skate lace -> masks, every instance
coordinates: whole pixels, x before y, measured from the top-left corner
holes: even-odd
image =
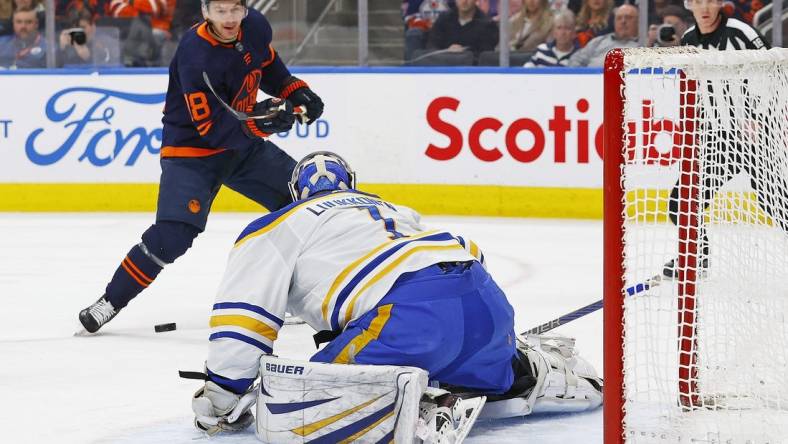
[[[92,306],[88,310],[90,314],[100,325],[105,323],[115,315],[116,311],[109,302],[103,299]]]

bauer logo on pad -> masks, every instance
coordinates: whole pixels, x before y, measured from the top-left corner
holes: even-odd
[[[277,373],[294,374],[303,374],[304,367],[300,366],[286,365],[281,365],[266,363],[266,371]]]

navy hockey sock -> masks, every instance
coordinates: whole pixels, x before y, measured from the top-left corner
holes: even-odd
[[[155,262],[143,252],[141,246],[145,245],[142,243],[136,245],[129,251],[128,255],[124,258],[106,289],[106,297],[117,311],[126,306],[129,301],[150,285],[157,276],[163,267]]]
[[[117,311],[123,308],[135,297],[152,283],[166,264],[171,263],[183,254],[191,247],[193,240],[199,233],[199,229],[190,225],[178,222],[157,222],[148,229],[142,236],[142,242],[134,246],[122,261],[106,288],[105,297]]]

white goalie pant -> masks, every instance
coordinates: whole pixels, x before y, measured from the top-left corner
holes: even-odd
[[[565,412],[576,412],[598,408],[602,403],[602,381],[591,364],[578,355],[574,347],[575,339],[555,336],[527,335],[518,340],[518,350],[526,355],[537,381],[533,389],[524,396],[500,401],[488,401],[481,413],[480,418],[502,418],[527,415],[534,413]]]
[[[362,442],[387,442],[410,443],[414,440],[419,412],[419,402],[428,382],[427,372],[419,368],[399,366],[326,364],[284,359],[273,356],[262,356],[260,363],[261,380],[256,409],[256,435],[265,443],[302,443],[311,441],[336,443],[344,440]]]

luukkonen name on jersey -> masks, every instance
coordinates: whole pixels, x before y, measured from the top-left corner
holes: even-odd
[[[309,211],[316,215],[320,215],[326,210],[337,207],[347,207],[362,206],[364,207],[372,205],[377,206],[384,206],[396,211],[396,208],[392,205],[384,201],[364,196],[359,196],[355,197],[346,197],[323,201],[307,207]]]

